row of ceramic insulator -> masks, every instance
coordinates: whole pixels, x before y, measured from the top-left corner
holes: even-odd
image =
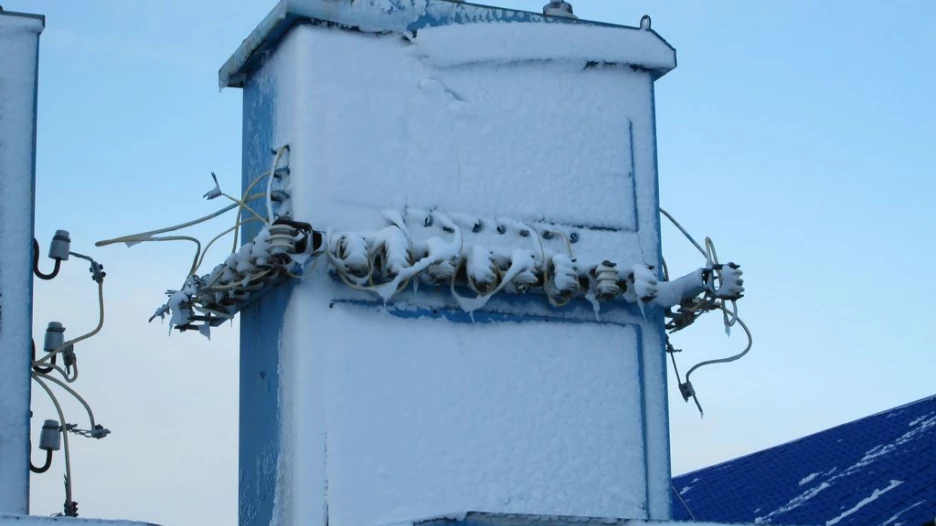
[[[264,228],[249,242],[244,245],[236,252],[229,256],[208,275],[203,278],[208,288],[215,287],[223,287],[249,280],[253,277],[277,265],[281,265],[289,261],[288,255],[296,253],[296,246],[303,235],[288,225],[273,225]]]
[[[290,226],[286,225],[272,225],[263,228],[251,241],[245,244],[236,252],[227,257],[223,263],[215,267],[210,274],[202,276],[193,275],[188,277],[182,289],[171,293],[168,303],[156,311],[155,316],[162,316],[171,312],[172,316],[171,325],[185,325],[194,313],[193,308],[197,305],[218,307],[226,301],[236,300],[245,294],[261,289],[267,280],[277,278],[279,270],[290,264],[293,256],[297,253],[297,244],[302,240],[303,234]]]
[[[516,250],[509,256],[495,254],[483,245],[465,246],[458,257],[446,258],[427,267],[420,277],[424,282],[437,285],[449,284],[464,271],[466,287],[483,297],[497,290],[522,294],[535,287],[541,287],[554,303],[563,304],[582,293],[584,279],[594,282],[594,293],[597,299],[608,301],[624,294],[625,298],[632,301],[653,299],[656,295],[657,278],[647,265],[636,265],[621,272],[614,262],[604,261],[585,272],[569,254],[557,253],[546,257],[545,269],[532,250]],[[423,257],[443,253],[450,242],[437,237],[429,238],[423,247],[415,249],[401,229],[392,226],[371,234],[344,233],[334,237],[330,247],[330,259],[339,272],[361,285],[385,282],[390,280],[415,261]],[[502,283],[505,272],[520,260],[529,262],[515,269],[509,283]]]

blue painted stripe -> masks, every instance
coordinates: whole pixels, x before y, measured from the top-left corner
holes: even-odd
[[[669,392],[667,370],[668,366],[665,353],[665,346],[659,350],[663,353],[664,360],[658,372],[660,381],[663,388],[661,399],[663,424],[664,431],[661,435],[665,441],[665,460],[666,466],[659,469],[665,469],[667,476],[671,479],[671,444],[669,432],[670,426],[669,419],[668,396]],[[657,212],[660,208],[659,171],[655,101],[655,85],[652,79],[649,83],[652,132],[653,164],[654,208]],[[661,264],[657,270],[658,279],[663,280],[662,264],[663,260],[661,222],[661,214],[658,212],[652,215],[652,227],[657,234],[658,260]],[[661,343],[665,343],[667,339],[664,314],[661,309],[655,315],[655,322]],[[671,520],[672,499],[669,490],[661,495],[664,500],[666,515],[658,517],[651,517],[655,520]]]
[[[279,337],[293,284],[287,283],[274,288],[246,306],[240,313],[239,464],[239,526],[266,526],[272,521],[280,443],[279,384]],[[245,189],[257,175],[268,169],[272,162],[271,152],[276,91],[268,88],[260,90],[254,82],[248,82],[243,92],[244,130],[242,140],[242,184]],[[257,222],[248,222],[241,228],[244,243],[254,237],[261,227]],[[259,199],[249,204],[260,214],[265,214],[265,200]]]

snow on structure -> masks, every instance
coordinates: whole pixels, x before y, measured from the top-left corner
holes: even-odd
[[[34,191],[36,104],[39,35],[44,27],[44,17],[7,12],[0,10],[0,149],[0,284],[0,467],[0,513],[26,513],[28,508],[30,371],[30,348],[32,321],[32,258]]]
[[[235,202],[217,213],[175,226],[100,242],[140,243],[238,209],[243,240],[214,270],[201,275],[198,256],[179,291],[153,317],[171,315],[170,327],[204,333],[241,313],[240,524],[398,524],[448,518],[477,521],[479,510],[504,516],[628,519],[669,519],[669,441],[667,428],[665,353],[672,351],[664,332],[687,328],[703,312],[723,310],[726,328],[738,322],[749,336],[749,346],[739,356],[696,364],[678,385],[685,399],[694,396],[691,371],[712,363],[734,361],[750,349],[750,331],[737,317],[735,302],[743,293],[740,267],[719,262],[709,238],[703,248],[684,231],[706,259],[706,266],[678,279],[667,276],[660,249],[653,82],[675,66],[675,51],[641,20],[639,29],[442,0],[283,0],[220,71],[221,85],[244,87],[243,173],[241,198],[228,195],[217,184],[203,196]]]
[[[298,285],[276,289],[242,314],[241,524],[305,520],[305,524],[384,524],[477,511],[631,518],[668,518],[669,478],[662,310],[625,303],[603,306],[599,323],[590,304],[579,298],[560,311],[540,296],[495,295],[467,308],[445,288],[423,283],[400,291],[389,301],[336,280],[327,264],[318,264]],[[270,150],[289,145],[289,216],[328,231],[326,245],[354,233],[337,249],[351,255],[358,231],[376,239],[395,222],[413,246],[441,247],[457,239],[469,256],[469,275],[485,281],[484,253],[557,260],[560,269],[570,247],[577,263],[590,269],[609,259],[627,270],[636,264],[660,268],[652,81],[676,63],[672,49],[654,33],[631,28],[554,24],[549,17],[446,2],[283,2],[272,19],[314,17],[360,27],[360,32],[312,22],[278,27],[270,18],[235,57],[221,75],[244,87],[244,186],[269,168]],[[433,17],[430,13],[454,9],[462,14]],[[272,49],[261,61],[249,50]],[[458,290],[458,296],[473,298],[477,291]]]

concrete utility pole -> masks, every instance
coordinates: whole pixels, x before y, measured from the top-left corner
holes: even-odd
[[[43,16],[4,11],[0,8],[0,513],[23,514],[28,512],[29,469],[30,349],[32,327],[33,249],[37,87],[39,36],[46,24]]]

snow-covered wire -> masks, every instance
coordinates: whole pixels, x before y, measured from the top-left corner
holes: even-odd
[[[63,441],[63,451],[65,459],[65,486],[66,498],[65,503],[67,509],[72,502],[72,482],[68,434],[65,430],[67,425],[63,411],[59,402],[55,395],[46,383],[40,379],[38,373],[32,373],[30,377],[35,381],[44,389],[50,398],[57,412],[62,427]]]

